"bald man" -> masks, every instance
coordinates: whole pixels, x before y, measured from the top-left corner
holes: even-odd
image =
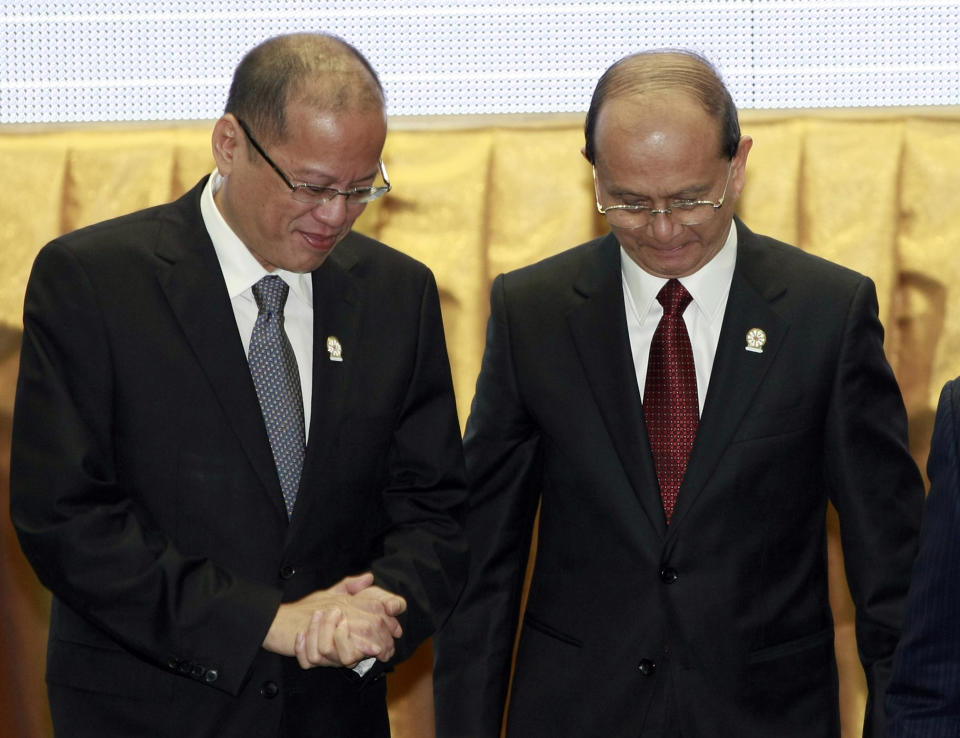
[[[865,736],[883,736],[882,697],[898,637],[923,496],[922,480],[907,451],[905,410],[883,348],[874,287],[870,279],[750,231],[734,214],[753,141],[740,133],[734,101],[708,61],[687,52],[643,52],[614,63],[598,82],[586,121],[585,157],[593,169],[598,210],[608,219],[610,234],[494,280],[486,350],[464,442],[471,493],[466,529],[471,549],[468,586],[449,622],[435,639],[437,723],[440,738],[498,737],[506,706],[510,737],[601,736],[605,738],[823,738],[839,736],[838,685],[829,599],[825,525],[828,499],[839,510],[847,571],[857,610],[858,643],[870,690]],[[508,707],[507,694],[527,553],[539,504],[538,544]]]
[[[176,202],[96,225],[57,239],[41,250],[30,278],[13,435],[12,514],[24,552],[53,595],[47,679],[57,738],[117,736],[179,738],[389,736],[383,673],[433,633],[455,602],[466,565],[459,520],[465,489],[459,430],[434,278],[422,264],[350,230],[367,203],[391,189],[381,155],[386,133],[383,91],[374,71],[358,51],[334,36],[303,34],[272,38],[248,53],[236,70],[225,113],[215,124],[211,141],[217,170]]]

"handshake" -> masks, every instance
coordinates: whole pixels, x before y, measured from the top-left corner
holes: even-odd
[[[408,607],[404,598],[374,585],[373,573],[367,573],[345,578],[329,589],[316,591],[297,601],[281,604],[263,643],[265,649],[282,655],[296,657],[303,670],[319,666],[340,666],[352,668],[362,661],[373,658],[386,662],[395,654],[394,640],[403,634],[398,618]]]

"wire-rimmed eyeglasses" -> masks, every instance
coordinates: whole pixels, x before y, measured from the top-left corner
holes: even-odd
[[[712,218],[719,209],[723,206],[732,171],[732,162],[731,160],[723,191],[718,201],[700,200],[675,200],[666,208],[652,208],[646,205],[621,203],[604,207],[601,203],[595,166],[593,172],[597,211],[606,216],[610,224],[621,228],[632,229],[644,227],[650,223],[655,215],[660,214],[670,218],[676,224],[690,226],[701,224]]]
[[[290,190],[294,199],[300,202],[317,206],[327,203],[338,196],[342,196],[348,206],[359,206],[377,200],[391,190],[391,186],[383,160],[379,159],[379,169],[384,185],[378,186],[357,187],[350,190],[342,191],[332,187],[327,187],[306,183],[296,183],[273,161],[254,137],[246,123],[238,118],[237,122],[254,148],[281,178]]]

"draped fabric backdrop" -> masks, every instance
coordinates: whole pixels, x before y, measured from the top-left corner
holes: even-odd
[[[942,384],[960,370],[960,111],[923,109],[796,114],[743,113],[742,128],[755,139],[739,211],[751,229],[784,240],[870,275],[877,284],[888,355],[903,389],[911,422],[911,442],[917,463],[925,464],[935,404]],[[534,261],[601,234],[606,226],[595,213],[590,169],[579,153],[583,142],[581,117],[536,117],[524,119],[478,119],[473,127],[449,121],[393,121],[384,156],[395,190],[368,208],[356,227],[429,264],[438,278],[461,421],[465,423],[482,354],[490,282],[499,273]],[[177,197],[213,168],[209,123],[132,128],[125,126],[0,131],[0,244],[0,488],[4,510],[9,496],[9,443],[24,290],[33,257],[45,242],[77,227]],[[6,513],[0,525],[0,659],[0,710],[10,735],[38,738],[50,735],[42,677],[49,599],[22,558]],[[860,736],[865,695],[854,639],[853,610],[843,572],[836,517],[831,509],[829,541],[845,736]],[[391,715],[395,738],[431,738],[433,732],[430,646],[389,677]]]

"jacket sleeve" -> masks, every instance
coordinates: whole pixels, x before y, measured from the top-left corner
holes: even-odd
[[[857,641],[868,689],[864,735],[880,738],[886,734],[882,700],[890,677],[894,652],[901,633],[904,605],[915,553],[923,501],[923,481],[907,447],[907,418],[899,388],[883,352],[883,331],[879,320],[876,295],[872,281],[863,278],[852,296],[826,418],[824,456],[828,488],[839,515],[845,567],[856,610]]]
[[[451,618],[436,637],[434,681],[438,738],[497,738],[500,734],[519,615],[524,577],[540,490],[539,435],[527,414],[513,368],[510,331],[503,275],[493,285],[485,352],[465,436],[464,448],[471,491],[466,528],[470,551],[470,567],[467,587]]]
[[[462,530],[462,516],[467,494],[459,424],[443,330],[438,292],[433,276],[428,276],[422,293],[417,330],[418,338],[413,370],[400,411],[388,460],[388,481],[382,497],[387,518],[382,555],[371,564],[378,585],[406,597],[408,610],[400,619],[405,633],[396,643],[396,661],[408,658],[422,641],[431,636],[448,616],[463,586],[467,565],[467,549]]]
[[[919,552],[908,597],[904,632],[894,663],[893,674],[886,698],[889,738],[926,738],[960,735],[960,450],[957,427],[960,411],[957,394],[960,384],[954,379],[944,387],[938,406],[928,466],[931,484],[922,527]]]
[[[22,548],[42,581],[62,603],[111,641],[164,669],[173,670],[233,694],[238,693],[280,602],[281,591],[240,577],[205,558],[183,556],[137,498],[137,491],[126,487],[116,448],[115,360],[104,318],[111,296],[97,293],[83,265],[69,249],[56,241],[42,250],[34,265],[26,294],[21,364],[16,397],[11,464],[11,514]]]

